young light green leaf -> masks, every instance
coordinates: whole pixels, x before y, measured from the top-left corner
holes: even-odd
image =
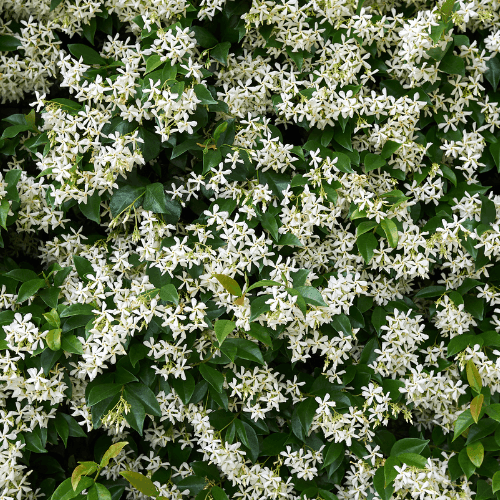
[[[479,418],[484,400],[484,394],[480,394],[474,398],[471,403],[470,408],[471,415],[475,423],[478,423]]]
[[[81,462],[74,470],[71,477],[71,484],[74,492],[76,490],[78,485],[80,481],[82,476],[90,475],[96,471],[98,467],[98,464],[94,462]]]
[[[86,477],[82,477],[78,484],[76,490],[73,489],[72,484],[72,478],[68,478],[59,485],[50,498],[53,500],[70,500],[74,498],[79,496],[82,491],[90,487],[94,482],[92,478]]]
[[[221,284],[230,294],[238,296],[238,297],[242,295],[241,289],[238,283],[234,279],[222,274],[214,274],[216,278]]]
[[[484,447],[480,440],[475,442],[467,446],[467,454],[470,460],[474,465],[476,467],[481,467],[484,457]]]
[[[137,472],[133,471],[121,471],[120,474],[133,486],[138,490],[145,495],[155,497],[159,495],[157,488],[149,478]]]
[[[466,367],[466,373],[468,382],[472,389],[474,389],[477,393],[481,393],[482,383],[481,377],[477,368],[472,360],[468,360]]]
[[[61,347],[61,329],[53,329],[48,332],[45,338],[48,347],[53,351],[58,351]]]
[[[128,443],[128,442],[123,441],[125,442],[120,442],[112,444],[106,451],[103,456],[99,465],[100,468],[106,467],[109,463],[110,459],[114,458],[120,454],[122,450]]]

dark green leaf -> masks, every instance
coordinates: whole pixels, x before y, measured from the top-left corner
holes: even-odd
[[[164,188],[161,183],[155,183],[147,185],[143,205],[143,209],[157,213],[169,213],[166,204],[166,200]]]
[[[224,65],[227,65],[227,59],[230,47],[231,47],[231,43],[226,41],[218,44],[210,51],[210,56],[216,60]]]
[[[92,388],[88,396],[87,405],[91,406],[95,405],[101,401],[114,396],[121,391],[122,386],[117,384],[107,383],[109,384],[100,384]]]
[[[72,55],[78,60],[82,57],[84,64],[93,65],[106,65],[106,60],[98,54],[98,52],[84,44],[69,44],[68,48]]]
[[[24,282],[20,287],[18,292],[17,303],[21,303],[36,294],[38,290],[46,285],[45,279],[34,279],[29,281]]]
[[[126,385],[127,391],[131,393],[139,399],[145,408],[146,412],[152,415],[157,416],[161,416],[162,414],[160,406],[156,397],[152,390],[148,387],[142,383],[138,382],[134,382]]]
[[[205,364],[200,364],[199,369],[200,373],[205,380],[218,392],[222,392],[223,388],[224,381],[224,377],[218,370],[214,369],[209,366]]]
[[[127,210],[140,205],[140,200],[146,191],[146,188],[141,186],[134,186],[126,185],[112,193],[110,205],[110,209],[112,217],[115,218]]]
[[[21,41],[18,39],[10,35],[3,35],[1,36],[0,37],[0,51],[8,51],[15,50],[22,45]]]
[[[374,255],[374,251],[378,246],[378,242],[376,238],[372,232],[367,232],[359,236],[358,235],[356,242],[358,249],[366,264],[369,264]]]

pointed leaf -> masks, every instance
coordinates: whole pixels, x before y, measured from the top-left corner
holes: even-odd
[[[119,443],[112,444],[104,454],[102,458],[99,466],[102,468],[107,466],[109,463],[110,459],[114,458],[120,454],[122,450],[128,443],[129,442],[117,442]]]
[[[151,480],[147,477],[137,472],[133,471],[121,471],[120,473],[128,482],[138,490],[145,495],[150,496],[156,497],[159,493],[156,487]]]
[[[221,284],[230,294],[238,296],[238,297],[242,295],[241,289],[238,283],[234,279],[222,274],[215,274],[216,278]]]
[[[385,233],[389,243],[391,247],[396,248],[398,244],[398,232],[396,224],[390,219],[383,219],[381,222],[381,226]]]
[[[214,327],[216,336],[219,343],[219,347],[223,343],[225,338],[235,329],[236,323],[232,321],[228,320],[216,320]]]

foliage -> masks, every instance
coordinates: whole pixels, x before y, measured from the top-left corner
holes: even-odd
[[[123,498],[194,499],[404,499],[500,498],[500,324],[496,306],[500,304],[500,103],[500,12],[496,3],[478,0],[429,2],[204,0],[148,1],[6,0],[0,8],[0,97],[5,106],[0,112],[0,300],[1,498],[67,500],[119,500]]]

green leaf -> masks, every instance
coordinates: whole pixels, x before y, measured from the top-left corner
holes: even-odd
[[[401,145],[400,143],[390,140],[388,140],[384,145],[381,153],[381,157],[385,159],[387,159],[398,150]]]
[[[140,205],[140,200],[146,191],[146,188],[142,186],[134,186],[126,185],[112,193],[110,205],[110,209],[112,217],[115,218],[122,213],[127,210]]]
[[[4,198],[1,202],[0,205],[0,226],[7,230],[6,221],[7,221],[8,213],[10,210],[10,205],[8,200]]]
[[[107,466],[112,458],[114,458],[120,454],[122,450],[129,442],[118,442],[113,444],[107,449],[102,458],[99,465],[102,468]]]
[[[95,276],[95,272],[93,268],[91,263],[86,259],[82,257],[77,255],[73,255],[73,261],[77,272],[80,278],[81,278],[85,281],[89,281],[87,277],[89,275]]]
[[[285,444],[289,438],[289,435],[283,433],[275,432],[270,435],[263,440],[261,444],[261,456],[274,456],[285,450]]]
[[[312,305],[317,306],[328,307],[324,300],[320,292],[315,288],[311,286],[303,286],[295,288],[304,299],[306,303]]]
[[[128,387],[125,385],[123,395],[125,400],[129,403],[131,407],[129,412],[125,416],[126,420],[132,428],[142,435],[143,431],[144,422],[146,417],[146,412],[144,406],[139,398],[138,398],[126,388]]]
[[[294,411],[292,417],[292,431],[298,438],[304,441],[307,436],[313,420],[318,404],[314,398],[308,398],[299,404]]]
[[[93,195],[87,197],[87,203],[80,203],[79,207],[82,213],[90,220],[95,222],[99,224],[100,222],[100,210],[101,198],[96,190]]]
[[[258,317],[267,312],[270,311],[270,305],[265,303],[273,296],[269,294],[267,294],[256,297],[251,303],[250,306],[250,317],[249,321],[251,322],[257,319]]]
[[[212,494],[213,500],[229,500],[228,496],[227,495],[223,489],[217,486],[213,486],[210,491],[211,496]]]
[[[161,142],[160,137],[156,134],[152,132],[141,126],[138,129],[138,137],[144,141],[137,144],[143,156],[145,162],[148,162],[154,159],[159,155],[161,148]]]
[[[369,153],[367,153],[364,160],[365,170],[367,172],[383,167],[386,163],[386,161],[380,156],[375,154]]]
[[[152,496],[156,497],[159,493],[156,487],[151,480],[147,477],[137,472],[133,471],[120,471],[120,475],[122,475],[133,486],[142,493],[147,496]]]
[[[65,447],[67,446],[67,441],[69,437],[70,431],[69,425],[61,413],[57,413],[55,418],[54,420],[57,433],[61,438],[63,442]]]
[[[489,147],[489,152],[490,152],[492,156],[498,171],[500,172],[500,141],[498,141],[498,142],[490,144]]]
[[[448,344],[447,353],[447,357],[452,356],[463,350],[470,345],[470,346],[474,346],[476,344],[482,345],[483,341],[481,337],[474,335],[461,334],[457,336],[450,340]]]
[[[471,414],[470,409],[467,409],[459,415],[454,425],[454,436],[452,442],[456,439],[474,423],[474,420]]]
[[[272,191],[273,195],[277,197],[281,200],[284,198],[283,191],[289,187],[291,181],[289,174],[275,172],[275,171],[271,169],[264,172],[259,172],[259,181],[261,185],[267,185],[270,190]]]
[[[112,500],[111,494],[107,488],[103,485],[99,483],[95,483],[88,491],[87,500]]]
[[[496,421],[500,422],[500,403],[495,403],[497,404],[492,404],[488,405],[485,409],[485,411],[490,417]],[[482,396],[482,394],[478,396],[478,397]]]
[[[46,281],[43,279],[34,279],[23,283],[20,287],[18,292],[17,303],[21,303],[36,294],[38,290],[46,285]]]
[[[323,463],[320,469],[324,469],[336,461],[339,457],[344,455],[345,451],[343,443],[330,442],[323,454]]]
[[[54,351],[58,351],[61,347],[61,329],[57,328],[59,329],[54,329],[49,331],[46,336],[45,339],[47,345],[50,349]]]
[[[494,473],[492,480],[492,489],[493,493],[495,493],[500,490],[500,471],[498,471]]]
[[[358,235],[356,242],[359,252],[363,258],[366,264],[369,264],[374,255],[374,251],[378,246],[378,241],[372,232],[367,232],[359,236]]]
[[[3,35],[1,36],[0,37],[0,51],[8,51],[15,50],[22,45],[22,42],[18,39],[10,35]]]
[[[68,48],[72,55],[78,60],[82,56],[84,64],[93,65],[104,65],[107,63],[105,59],[98,54],[98,52],[84,44],[69,44]]]
[[[356,236],[358,237],[363,234],[375,228],[379,224],[375,221],[364,221],[359,224],[356,229]]]
[[[221,123],[220,123],[215,130],[214,133],[213,137],[215,142],[217,143],[221,135],[225,132],[228,127],[228,122],[226,121]]]
[[[436,286],[430,286],[419,290],[414,296],[414,298],[428,298],[435,297],[443,295],[446,291],[446,287],[438,285]]]
[[[466,373],[468,382],[471,388],[475,390],[477,393],[481,393],[482,383],[481,377],[477,368],[471,359],[467,362],[466,369]]]
[[[203,153],[203,168],[202,175],[206,174],[221,163],[222,159],[221,153],[219,149],[215,150],[209,149]],[[227,126],[227,122],[223,122]]]
[[[471,415],[475,423],[478,423],[479,418],[484,400],[484,395],[482,394],[477,395],[472,401],[470,405],[470,409]]]
[[[397,457],[400,461],[410,466],[419,468],[424,469],[427,465],[427,459],[420,455],[415,453],[400,453]]]
[[[210,56],[225,66],[227,65],[227,59],[231,43],[227,41],[217,44],[210,52]]]
[[[440,62],[438,69],[443,72],[450,75],[456,74],[465,77],[465,64],[463,59],[453,53],[453,50],[449,50]]]
[[[492,224],[496,221],[497,215],[496,217],[496,212],[495,203],[490,199],[482,195],[480,197],[482,202],[481,207],[481,223],[487,225]]]
[[[160,298],[165,301],[168,302],[172,302],[176,304],[176,306],[179,302],[179,296],[176,287],[172,284],[168,284],[163,286],[160,290]]]
[[[271,347],[273,346],[271,337],[269,333],[265,327],[253,321],[250,325],[250,330],[246,332],[249,335],[263,343]]]
[[[299,241],[298,237],[291,233],[285,233],[287,234],[282,234],[279,239],[277,244],[281,246],[296,246],[300,247],[304,246],[300,240]]]
[[[102,401],[106,399],[114,396],[120,392],[123,386],[116,384],[110,383],[95,385],[90,391],[87,401],[88,406],[93,406]]]
[[[154,213],[169,213],[166,204],[166,200],[164,188],[161,183],[152,183],[154,184],[149,184],[146,188],[145,196],[143,204],[143,208]]]
[[[209,48],[213,47],[217,44],[217,40],[209,30],[200,26],[193,26],[189,29],[195,33],[195,37],[199,45],[204,48]]]
[[[161,416],[162,414],[160,406],[156,397],[152,390],[144,384],[140,382],[135,382],[126,385],[127,391],[131,393],[139,399],[145,408],[148,414],[156,416]]]
[[[337,332],[343,332],[344,336],[348,336],[352,335],[352,327],[348,317],[344,314],[340,314],[332,316],[331,325]]]
[[[441,164],[440,169],[442,172],[444,177],[450,181],[454,186],[457,186],[457,179],[456,175],[453,170],[450,167],[442,165]]]
[[[238,283],[234,279],[222,274],[215,274],[214,276],[229,293],[238,297],[242,295],[241,289]]]
[[[217,370],[212,368],[206,364],[200,364],[199,369],[200,373],[205,380],[218,392],[221,393],[223,389],[224,380],[224,376]]]
[[[384,466],[384,477],[385,481],[384,486],[386,488],[392,483],[397,476],[398,472],[395,468],[395,466],[400,466],[401,462],[398,458],[390,456],[386,460]]]
[[[73,490],[71,483],[71,478],[68,478],[59,485],[50,498],[50,500],[70,500],[78,496],[84,490],[90,487],[94,482],[92,478],[86,477],[82,477],[80,481],[76,490]]]
[[[152,54],[147,58],[146,63],[146,73],[145,71],[144,76],[153,71],[157,68],[162,64],[161,57],[160,55],[156,54]]]
[[[193,497],[197,495],[204,489],[206,482],[205,478],[198,476],[194,475],[183,478],[177,485],[177,488],[182,491],[189,490],[189,496]]]
[[[74,491],[76,490],[79,483],[82,477],[91,474],[97,470],[98,464],[94,462],[81,462],[74,470],[71,477],[71,484]]]
[[[460,452],[458,456],[459,464],[467,478],[468,479],[471,477],[474,472],[476,468],[474,464],[471,461],[469,457],[467,452],[467,448],[463,448]]]
[[[94,315],[93,310],[97,308],[91,304],[80,304],[76,303],[70,305],[63,310],[59,317],[63,318],[70,317],[80,315]]]
[[[228,320],[217,320],[214,326],[216,337],[219,342],[219,347],[223,343],[226,337],[234,330],[236,326],[235,322]]]
[[[62,0],[51,0],[49,12],[50,12],[56,9],[62,2]]]
[[[197,97],[197,98],[201,100],[200,104],[205,105],[216,104],[217,102],[213,97],[212,95],[206,86],[202,84],[195,84],[194,86],[194,90]]]
[[[262,227],[270,233],[274,240],[274,241],[278,241],[279,236],[278,229],[278,225],[276,221],[276,218],[268,212],[267,212],[262,215],[261,220]]]
[[[486,79],[492,86],[495,92],[497,88],[500,80],[500,58],[498,53],[496,56],[486,61],[487,70],[484,74]]]
[[[303,50],[299,50],[295,52],[293,51],[293,47],[287,45],[286,48],[287,55],[293,60],[299,71],[300,72],[302,68],[304,56],[304,52]]]
[[[261,280],[251,285],[246,291],[246,293],[247,293],[254,289],[259,287],[272,286],[284,286],[283,284],[272,280]]]
[[[383,219],[381,222],[381,226],[385,233],[389,243],[391,247],[396,248],[398,244],[398,232],[396,224],[390,219]]]
[[[237,356],[243,359],[256,362],[260,364],[264,364],[264,360],[261,352],[258,346],[254,342],[244,339],[236,338],[226,339],[225,347],[235,346],[237,350]]]
[[[405,438],[396,442],[391,449],[390,456],[397,457],[403,453],[410,453],[419,454],[422,452],[429,442],[429,440],[425,440],[414,438]]]

